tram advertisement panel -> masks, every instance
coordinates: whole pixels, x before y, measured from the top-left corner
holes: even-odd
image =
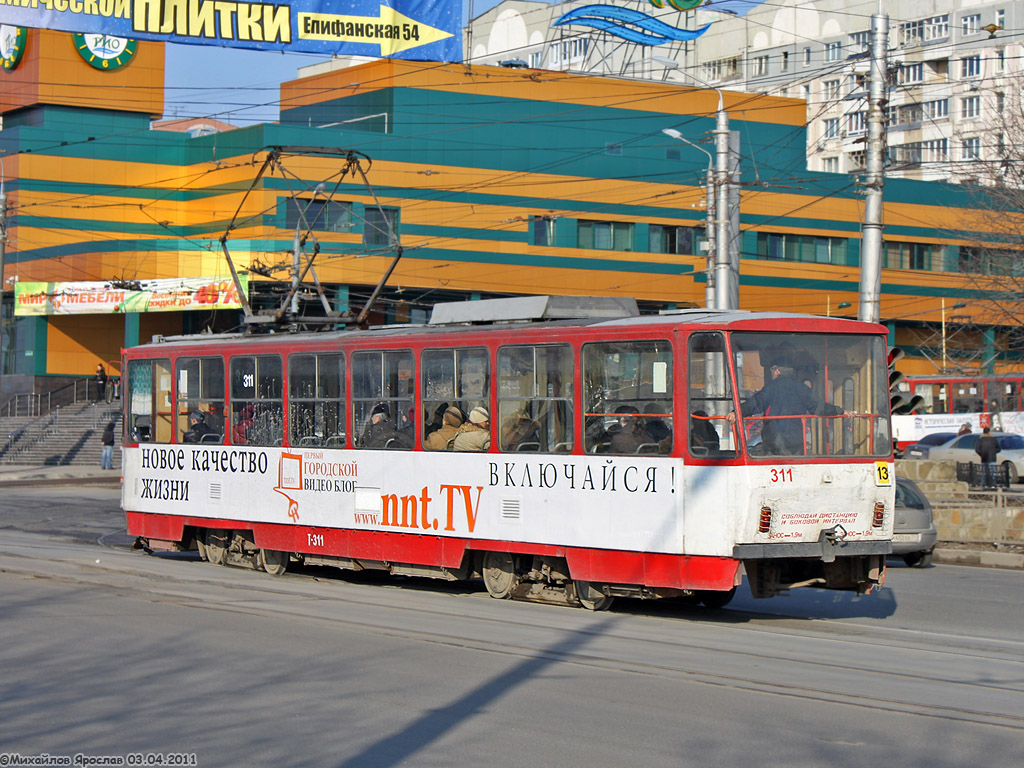
[[[450,454],[379,452],[343,452],[314,449],[269,449],[226,446],[156,445],[125,449],[124,508],[131,511],[209,518],[241,518],[248,521],[485,539],[492,538],[539,542],[571,541],[578,545],[652,551],[681,552],[682,520],[675,513],[676,463],[670,459],[632,457],[598,460],[573,457],[460,454],[456,462]]]
[[[841,523],[851,538],[884,536],[889,530],[871,530],[871,512],[891,482],[878,476],[888,463],[785,467],[688,467],[669,457],[641,456],[601,457],[500,454],[443,453],[168,445],[146,445],[125,449],[124,508],[128,511],[189,517],[477,539],[490,539],[677,554],[687,551],[729,556],[736,541],[814,541],[822,528]],[[770,531],[756,532],[759,512],[766,504],[779,511]]]

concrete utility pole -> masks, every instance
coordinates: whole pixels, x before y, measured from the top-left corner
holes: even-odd
[[[739,133],[730,131],[728,114],[724,109],[722,96],[719,92],[719,105],[716,122],[716,179],[717,197],[715,205],[716,213],[716,247],[717,257],[715,281],[715,309],[739,309],[739,201],[738,188],[734,183],[739,175]]]
[[[881,268],[882,256],[882,210],[884,178],[885,132],[883,107],[886,101],[887,48],[889,19],[881,10],[879,1],[879,12],[872,16],[870,75],[868,115],[868,142],[866,152],[866,172],[862,185],[865,196],[865,208],[862,237],[858,318],[862,321],[880,322]]]

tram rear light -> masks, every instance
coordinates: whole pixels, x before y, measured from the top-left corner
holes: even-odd
[[[875,502],[872,524],[872,528],[880,528],[883,526],[885,518],[885,506],[883,502]]]
[[[771,526],[772,510],[769,506],[762,506],[760,513],[758,531],[762,533],[767,533],[770,529]]]

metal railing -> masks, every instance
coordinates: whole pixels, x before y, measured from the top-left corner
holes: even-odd
[[[120,399],[120,377],[110,377],[106,385],[103,398],[99,397],[98,385],[93,377],[84,377],[67,383],[44,393],[21,393],[13,395],[0,408],[0,414],[8,417],[27,416],[41,416],[52,412],[55,408],[87,402],[104,402],[108,404]]]

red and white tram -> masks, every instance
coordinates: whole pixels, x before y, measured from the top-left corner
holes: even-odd
[[[894,498],[885,327],[846,320],[782,314],[689,310],[647,317],[584,317],[543,322],[461,323],[462,309],[497,319],[507,306],[557,305],[537,299],[439,305],[429,326],[294,334],[202,336],[161,339],[123,352],[125,422],[123,503],[129,532],[153,548],[196,549],[210,562],[242,564],[281,574],[291,561],[450,579],[481,577],[492,596],[537,599],[603,609],[614,596],[694,596],[710,606],[727,603],[745,570],[754,596],[766,597],[800,585],[866,592],[882,581],[891,537]],[[741,404],[764,386],[768,366],[782,358],[822,407],[801,415],[742,414]],[[458,417],[489,415],[489,450],[458,453],[455,438],[430,451],[446,410]],[[759,435],[774,419],[797,437],[785,450]]]

